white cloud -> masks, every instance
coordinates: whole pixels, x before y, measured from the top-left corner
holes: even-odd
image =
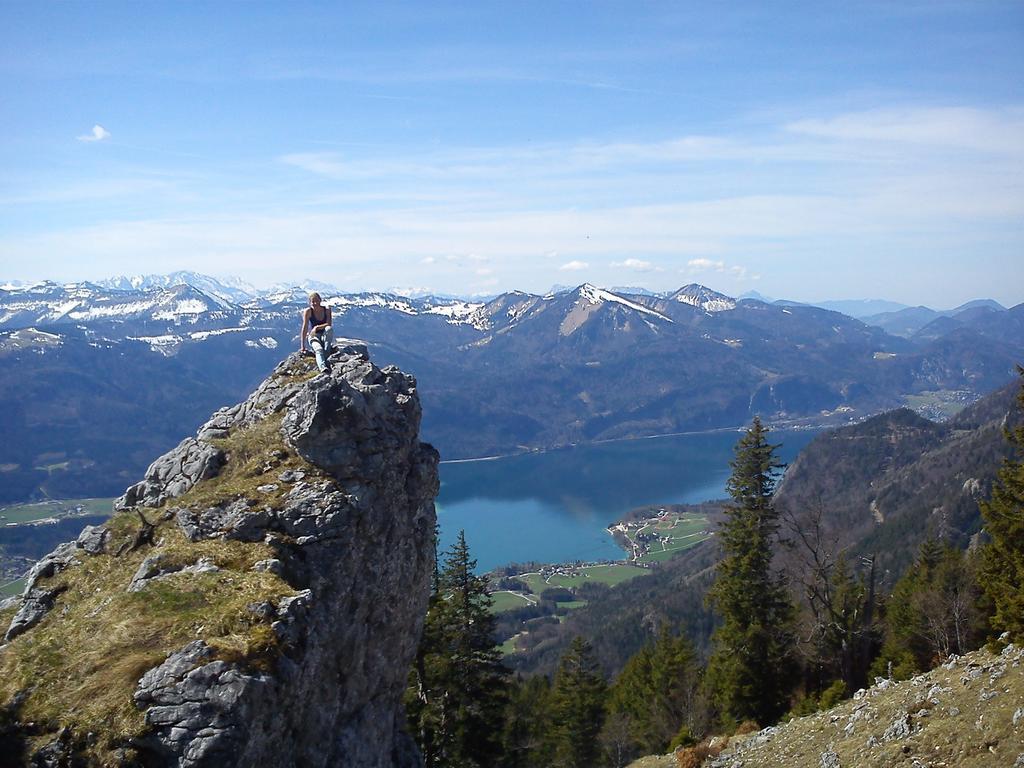
[[[486,267],[482,267],[475,270],[475,274],[482,277],[485,276],[489,276],[494,274],[494,270],[490,268]]]
[[[705,258],[696,258],[688,261],[687,263],[687,267],[694,270],[701,270],[714,269],[718,271],[722,271],[726,268],[724,262],[720,261],[715,261]]]
[[[99,142],[110,138],[112,134],[99,124],[95,124],[92,129],[91,133],[77,137],[77,140],[83,142]]]
[[[759,280],[761,276],[750,273],[747,267],[740,265],[729,265],[721,260],[713,260],[701,257],[692,259],[687,262],[687,269],[680,271],[686,273],[702,272],[713,271],[730,275],[739,280]]]
[[[625,268],[640,272],[661,271],[650,262],[634,258],[629,258],[621,262],[611,262],[610,266],[614,268]]]
[[[436,262],[436,258],[433,256],[426,256],[420,260],[420,264],[427,265],[431,265]]]
[[[587,269],[590,265],[584,261],[574,260],[564,264],[559,267],[559,271],[577,271]]]
[[[965,149],[989,153],[1024,154],[1024,110],[1013,108],[1002,110],[986,110],[963,107],[930,108],[926,107],[906,107],[848,113],[825,119],[807,119],[793,122],[784,127],[788,132],[836,140],[875,143],[896,143],[911,145]]]

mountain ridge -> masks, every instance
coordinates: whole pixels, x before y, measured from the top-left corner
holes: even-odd
[[[776,425],[817,426],[847,423],[905,402],[907,397],[954,392],[969,402],[1008,381],[1024,350],[1024,308],[970,316],[944,334],[905,340],[828,309],[734,300],[692,283],[665,297],[636,294],[622,295],[587,284],[546,297],[514,291],[483,302],[365,293],[329,297],[337,337],[364,340],[376,358],[414,372],[427,406],[423,432],[449,458],[468,458],[601,440],[743,426],[756,414]],[[0,449],[5,501],[46,494],[65,497],[111,495],[116,490],[98,486],[88,461],[108,467],[99,477],[141,471],[146,451],[166,450],[214,406],[230,402],[258,384],[287,349],[296,349],[305,292],[290,289],[237,305],[193,288],[109,291],[83,286],[38,285],[0,293],[0,403],[11,416],[11,440]],[[130,412],[140,425],[132,440],[145,444],[128,467],[112,465],[113,447],[104,439],[103,420],[124,423]]]

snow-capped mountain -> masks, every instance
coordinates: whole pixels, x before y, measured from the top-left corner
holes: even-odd
[[[689,304],[709,313],[728,311],[736,308],[736,300],[723,294],[719,293],[699,284],[690,284],[667,296],[669,300]]]
[[[196,325],[202,322],[217,322],[238,311],[238,307],[225,299],[207,294],[189,285],[179,284],[167,289],[125,290],[111,290],[89,283],[75,283],[64,285],[44,282],[23,288],[0,290],[0,328],[22,328],[32,326],[55,326],[67,324],[170,325]]]
[[[320,291],[333,312],[336,336],[365,340],[378,364],[396,364],[416,375],[423,402],[423,431],[447,458],[462,458],[584,441],[744,425],[755,412],[774,420],[844,420],[898,404],[907,393],[943,390],[986,391],[1013,377],[1013,364],[1024,352],[1024,305],[1001,312],[980,306],[962,311],[948,329],[931,326],[926,334],[905,340],[835,312],[804,305],[774,305],[750,299],[739,301],[698,284],[659,297],[584,285],[544,296],[514,291],[483,301],[389,293]],[[98,461],[112,486],[123,481],[124,446],[104,443],[104,426],[114,420],[130,425],[141,443],[131,459],[140,463],[176,440],[210,410],[240,398],[298,344],[302,310],[307,306],[306,286],[287,286],[236,302],[192,286],[114,289],[87,283],[0,287],[0,401],[10,439],[0,442],[0,464],[20,467],[5,474],[0,489],[53,489],[59,480],[68,497],[115,493],[121,489],[96,485]],[[66,462],[69,468],[56,475],[35,468]]]
[[[194,287],[206,294],[237,303],[254,297],[260,293],[254,286],[240,278],[232,276],[217,278],[190,271],[178,271],[163,275],[151,275],[119,276],[98,281],[97,286],[113,290],[126,291],[135,291],[159,288],[168,289],[178,285],[186,285]]]

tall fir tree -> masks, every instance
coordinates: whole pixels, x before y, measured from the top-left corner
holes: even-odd
[[[706,675],[708,690],[725,725],[751,720],[763,725],[773,722],[786,710],[793,679],[794,660],[792,654],[794,609],[782,577],[773,570],[772,563],[779,522],[772,501],[777,471],[784,466],[775,457],[776,445],[768,444],[767,430],[756,416],[751,427],[735,447],[731,475],[726,487],[733,502],[725,508],[726,519],[717,532],[722,555],[708,599],[723,622],[712,636],[713,648]]]
[[[995,630],[1009,632],[1012,640],[1018,642],[1024,640],[1024,423],[1006,431],[1007,438],[1013,445],[1015,456],[1005,462],[998,474],[998,481],[993,490],[991,501],[980,504],[986,531],[991,541],[983,548],[982,581],[986,593],[994,605],[995,612],[990,621]],[[1024,414],[1024,384],[1018,396],[1018,410]],[[1024,378],[1024,367],[1018,366],[1018,373]]]
[[[549,733],[553,759],[551,765],[557,768],[592,768],[597,763],[600,752],[599,736],[604,721],[607,686],[589,644],[584,638],[576,636],[569,650],[561,658],[555,677],[551,697],[551,729]]]
[[[508,670],[502,665],[500,652],[494,644],[495,621],[491,609],[492,602],[485,579],[475,575],[476,561],[471,557],[464,533],[460,531],[458,539],[445,554],[443,567],[439,570],[425,621],[424,632],[406,696],[406,709],[411,728],[422,752],[425,765],[447,768],[474,768],[494,765],[501,752],[502,723],[507,693]]]

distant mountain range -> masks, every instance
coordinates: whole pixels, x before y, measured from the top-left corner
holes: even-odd
[[[1024,304],[1005,311],[988,306],[962,308],[906,338],[835,312],[814,307],[735,299],[695,283],[661,296],[583,286],[542,296],[515,291],[484,301],[371,293],[343,294],[321,290],[334,312],[336,335],[366,340],[377,363],[393,363],[416,374],[424,406],[423,433],[448,458],[483,456],[605,439],[744,426],[756,412],[774,423],[793,426],[848,423],[905,403],[908,396],[941,391],[967,403],[1011,380],[1014,363],[1024,359]],[[115,288],[92,284],[12,286],[0,289],[0,406],[8,439],[0,446],[0,500],[18,500],[35,495],[81,496],[117,494],[148,462],[189,433],[213,408],[240,400],[288,352],[298,348],[299,319],[308,286],[281,287],[251,295],[241,282],[195,285],[213,279],[181,273],[191,284],[161,285],[171,278],[117,279]]]

